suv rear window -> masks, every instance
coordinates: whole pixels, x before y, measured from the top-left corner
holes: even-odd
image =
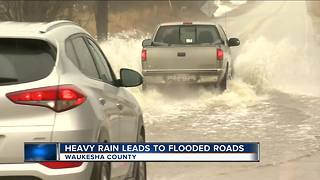
[[[216,44],[221,43],[223,42],[216,27],[217,26],[209,25],[174,25],[170,26],[161,26],[158,31],[155,38],[155,42],[169,44],[180,44],[184,45],[189,44],[202,44],[204,43],[209,44]]]
[[[42,79],[48,76],[51,72],[55,64],[56,54],[56,49],[45,41],[32,39],[20,39],[0,38],[0,85],[18,84],[23,83],[30,82]]]

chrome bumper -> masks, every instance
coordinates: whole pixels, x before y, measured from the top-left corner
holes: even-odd
[[[150,70],[143,70],[142,73],[144,76],[144,83],[149,84],[180,84],[188,84],[215,83],[219,82],[222,78],[222,76],[224,73],[224,69],[154,69]],[[189,76],[187,77],[191,80],[176,80],[171,77],[182,75]]]
[[[212,74],[213,73],[220,74],[225,71],[223,70],[225,69],[146,69],[141,71],[143,75],[160,74],[171,74],[188,73],[208,73]]]

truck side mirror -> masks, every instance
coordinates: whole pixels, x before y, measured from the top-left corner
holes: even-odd
[[[228,46],[230,47],[235,46],[239,46],[240,44],[240,40],[237,38],[230,38],[228,41]]]
[[[152,46],[152,42],[153,43],[151,39],[145,39],[144,41],[143,39],[142,45],[143,47]]]

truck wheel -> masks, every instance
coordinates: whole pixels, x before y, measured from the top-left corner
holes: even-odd
[[[228,75],[228,67],[227,65],[226,71],[219,85],[219,89],[223,92],[227,89],[227,85]]]

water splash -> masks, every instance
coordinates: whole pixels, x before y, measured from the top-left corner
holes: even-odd
[[[289,39],[283,39],[277,42],[273,42],[264,37],[260,37],[256,39],[247,41],[242,48],[243,50],[236,60],[235,63],[235,70],[236,76],[242,78],[245,82],[254,86],[258,90],[271,90],[275,89],[280,91],[294,94],[298,94],[320,96],[320,91],[319,87],[320,83],[320,64],[317,58],[311,53],[315,51],[311,48],[304,48],[293,41]]]
[[[169,115],[180,115],[185,112],[208,108],[208,106],[220,106],[235,107],[237,108],[242,107],[244,108],[254,104],[261,99],[255,92],[254,86],[246,83],[238,78],[236,78],[228,83],[229,87],[227,91],[222,94],[213,89],[195,88],[180,88],[178,92],[176,89],[168,90],[164,92],[156,89],[152,89],[147,91],[142,91],[141,87],[135,88],[128,88],[134,95],[142,107],[146,116],[151,118],[144,118],[152,124],[157,118],[158,116]],[[117,75],[118,75],[120,68],[130,68],[141,72],[141,62],[140,57],[142,48],[141,43],[145,37],[135,38],[127,38],[122,35],[117,35],[112,37],[107,41],[102,43],[101,46],[113,68]]]

